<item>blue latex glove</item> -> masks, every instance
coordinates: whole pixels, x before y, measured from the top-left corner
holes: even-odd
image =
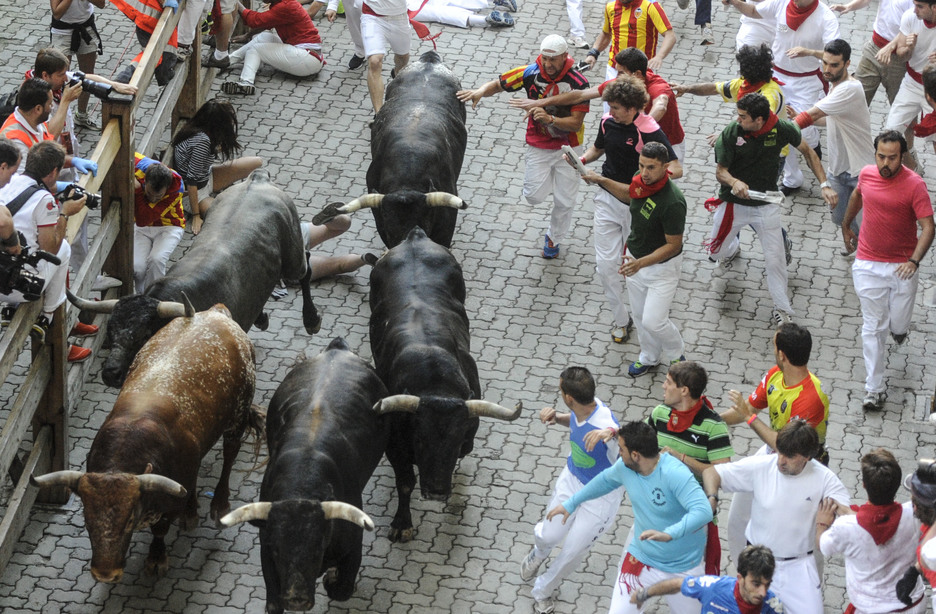
[[[84,174],[90,173],[91,175],[95,176],[99,166],[93,161],[77,157],[72,157],[71,161],[72,165],[79,173]]]
[[[177,10],[179,5],[178,4],[178,0],[164,0],[164,8],[169,7],[167,8],[172,8],[174,14]]]
[[[56,181],[56,185],[55,190],[56,190],[56,194],[58,194],[65,190],[70,184],[71,186],[71,182]]]

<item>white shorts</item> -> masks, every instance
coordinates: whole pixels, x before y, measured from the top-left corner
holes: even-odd
[[[411,35],[412,29],[409,23],[408,15],[404,13],[396,16],[385,16],[379,17],[367,14],[363,14],[361,18],[361,29],[364,46],[365,58],[374,55],[384,55],[388,47],[397,55],[406,55],[410,53],[411,47]]]
[[[85,41],[82,37],[78,36],[79,44],[78,48],[74,53],[78,55],[96,54],[101,43],[99,35],[93,30],[88,27],[87,32],[91,36],[91,41]],[[66,55],[70,57],[72,53],[71,47],[73,40],[73,35],[71,31],[65,34],[50,32],[50,42],[51,46],[56,47]]]
[[[237,0],[219,0],[219,4],[220,10],[222,14],[228,14],[232,13],[236,10]]]

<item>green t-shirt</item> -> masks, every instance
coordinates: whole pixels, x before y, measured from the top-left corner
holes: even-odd
[[[692,424],[684,431],[679,433],[668,431],[667,425],[671,415],[671,408],[661,404],[654,408],[650,417],[646,420],[657,432],[658,443],[661,447],[668,446],[672,449],[678,458],[683,454],[704,463],[710,464],[714,461],[729,459],[734,453],[729,437],[728,426],[718,414],[703,406],[696,415]]]
[[[716,162],[726,168],[732,176],[746,183],[752,191],[776,191],[781,162],[780,153],[786,145],[797,146],[801,143],[801,134],[797,125],[791,121],[779,119],[774,127],[766,133],[756,138],[749,138],[737,122],[730,123],[722,132],[715,144]],[[731,186],[721,184],[719,194],[719,198],[727,202],[753,206],[764,205],[763,201],[755,201],[739,198],[731,193]]]
[[[648,198],[632,199],[630,204],[631,220],[631,228],[627,243],[627,248],[635,258],[640,258],[649,254],[666,244],[665,235],[683,235],[687,211],[687,203],[681,190],[670,180],[660,191]]]

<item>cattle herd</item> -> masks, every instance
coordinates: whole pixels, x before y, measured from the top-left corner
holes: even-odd
[[[385,453],[395,473],[399,504],[390,527],[391,541],[410,541],[414,530],[409,506],[418,471],[422,498],[447,501],[457,461],[471,452],[481,416],[511,421],[520,416],[520,404],[512,409],[482,400],[478,369],[472,356],[462,268],[450,251],[458,209],[466,208],[456,189],[466,146],[465,107],[454,97],[460,82],[432,51],[402,71],[389,87],[372,129],[372,161],[367,174],[368,194],[343,205],[333,204],[315,218],[317,223],[366,207],[372,209],[380,237],[389,249],[373,267],[370,280],[370,342],[375,365],[364,362],[338,337],[320,355],[294,366],[278,387],[266,412],[252,404],[255,389],[254,350],[245,332],[252,326],[266,329],[265,303],[278,279],[301,279],[304,327],[309,334],[317,333],[323,321],[309,294],[309,277],[296,206],[262,169],[220,195],[187,255],[144,294],[99,303],[68,295],[78,307],[111,314],[107,331],[111,352],[101,373],[106,384],[121,388],[114,407],[90,447],[86,471],[61,471],[32,478],[39,487],[66,486],[80,497],[92,549],[91,574],[100,582],[120,581],[133,531],[151,526],[153,538],[144,571],[158,576],[169,568],[164,537],[176,516],[184,529],[198,522],[196,481],[201,460],[223,437],[223,467],[211,504],[211,517],[224,527],[247,521],[259,528],[268,613],[312,609],[319,576],[330,599],[347,600],[352,596],[362,556],[363,529],[374,530],[374,523],[362,510],[362,491]],[[247,433],[266,439],[268,455],[258,501],[230,512],[228,481],[233,463]]]

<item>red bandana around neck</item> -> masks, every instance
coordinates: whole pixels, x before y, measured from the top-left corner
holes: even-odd
[[[651,184],[646,184],[639,173],[636,174],[629,185],[629,196],[633,199],[647,198],[659,192],[666,184],[672,171],[667,170],[663,177],[659,180]]]
[[[692,424],[698,412],[702,409],[703,405],[711,410],[713,406],[710,401],[703,395],[698,402],[687,410],[679,411],[672,408],[669,420],[667,424],[667,430],[671,432],[680,433],[686,431]]]
[[[761,129],[745,134],[745,138],[757,138],[767,133],[774,128],[779,119],[777,115],[771,112],[768,118]]]
[[[757,614],[761,611],[762,605],[754,605],[750,604],[743,599],[740,593],[739,583],[736,583],[733,591],[735,599],[741,614]]]
[[[572,56],[567,57],[562,68],[556,77],[552,78],[547,74],[542,61],[542,55],[539,55],[535,61],[540,70],[540,77],[548,84],[544,93],[543,98],[551,96],[559,93],[558,83],[562,80],[571,69],[574,63]]]
[[[794,0],[790,0],[786,8],[786,23],[792,30],[796,31],[811,14],[818,8],[819,4],[818,0],[814,1],[808,8],[799,8],[796,4]]]
[[[922,118],[913,129],[914,135],[921,138],[932,135],[932,134],[936,133],[936,111],[923,115]]]
[[[898,503],[894,502],[886,505],[874,505],[868,502],[857,509],[857,523],[871,535],[877,545],[882,545],[891,539],[896,532],[902,516],[902,506]]]

